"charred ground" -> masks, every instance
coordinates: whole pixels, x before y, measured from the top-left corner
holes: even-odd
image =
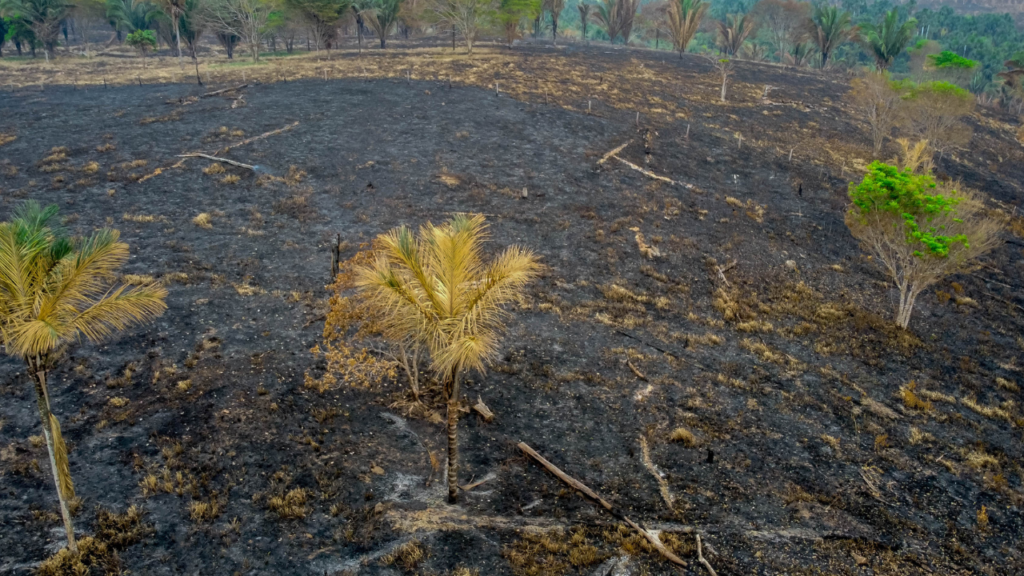
[[[462,566],[486,574],[591,574],[602,561],[629,552],[648,574],[672,573],[656,554],[514,448],[522,440],[665,537],[699,574],[690,526],[705,534],[718,573],[861,574],[1015,574],[1024,570],[1020,394],[1022,241],[1014,235],[975,272],[948,279],[920,301],[909,334],[894,329],[886,278],[861,253],[843,225],[846,187],[868,160],[868,135],[842,104],[844,81],[752,63],[739,66],[730,104],[718,104],[716,81],[704,60],[595,49],[552,52],[535,48],[459,62],[409,53],[407,65],[423,74],[407,83],[401,56],[377,58],[368,74],[341,80],[306,79],[250,86],[241,105],[234,95],[194,100],[198,88],[174,84],[111,88],[22,87],[0,99],[0,132],[16,137],[0,148],[0,214],[27,198],[60,204],[67,228],[81,234],[103,225],[119,228],[133,253],[125,274],[154,276],[170,285],[169,311],[155,323],[101,346],[78,346],[53,378],[54,411],[61,416],[80,497],[79,530],[114,540],[107,513],[142,507],[141,525],[115,541],[121,566],[134,573],[453,573]],[[450,508],[427,452],[443,457],[442,425],[409,413],[401,381],[380,389],[311,390],[303,379],[322,370],[309,350],[320,340],[332,246],[340,233],[346,258],[387,228],[442,220],[457,210],[485,213],[495,247],[519,243],[541,253],[549,271],[518,301],[501,362],[469,383],[467,398],[482,398],[498,416],[490,424],[468,415],[462,422],[463,481],[497,474]],[[62,540],[37,422],[22,365],[9,358],[0,362],[1,570],[26,574]],[[1010,207],[1019,205],[1024,160],[1010,119],[986,112],[971,121],[976,133],[969,150],[939,162],[941,174],[961,179]],[[264,168],[271,177],[193,159],[175,168],[180,153],[215,150],[295,122],[295,129],[231,150],[225,156]],[[658,183],[614,160],[595,168],[601,155],[632,138],[622,157],[644,166],[638,125],[656,131],[651,170],[693,186]],[[465,74],[449,89],[444,66]],[[692,441],[669,441],[679,427],[692,432]],[[636,235],[662,255],[648,260]]]

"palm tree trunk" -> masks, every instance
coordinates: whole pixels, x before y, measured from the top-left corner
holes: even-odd
[[[71,517],[61,485],[61,472],[57,462],[55,447],[58,440],[55,436],[60,434],[59,427],[55,428],[52,424],[55,420],[50,410],[46,381],[46,371],[43,367],[39,357],[34,358],[25,358],[29,375],[35,387],[37,395],[37,402],[52,471],[59,501],[59,505],[65,528],[68,541],[68,549],[77,554],[78,550]],[[69,484],[71,479],[69,477],[64,480]],[[60,443],[63,444],[63,440],[59,439]]]
[[[452,504],[458,503],[458,450],[457,431],[459,387],[459,374],[458,369],[453,369],[451,388],[448,395],[447,410],[447,438],[448,460],[447,472],[448,480],[448,502]]]

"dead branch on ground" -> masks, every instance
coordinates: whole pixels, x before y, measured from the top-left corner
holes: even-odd
[[[243,84],[238,86],[226,88],[206,93],[201,95],[200,98],[212,97],[217,95],[232,91],[240,90],[248,87],[248,84]]]
[[[598,166],[604,164],[609,158],[616,156],[620,152],[633,141],[631,139],[625,143],[610,151],[603,156],[597,163]]]
[[[228,159],[201,153],[192,153],[179,155],[177,156],[183,158],[199,157],[244,168],[255,171],[254,166]]]
[[[665,546],[656,535],[641,527],[617,510],[613,506],[584,484],[566,474],[535,451],[524,442],[520,442],[518,446],[521,450],[534,459],[562,481],[587,496],[642,535],[662,556],[674,564],[685,568],[688,564],[669,550]]]
[[[297,121],[289,125],[279,129],[273,130],[228,146],[215,152],[217,154],[223,154],[232,149],[257,141],[264,139],[268,137],[282,133],[292,129],[300,123]]]

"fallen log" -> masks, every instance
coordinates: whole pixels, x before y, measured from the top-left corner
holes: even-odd
[[[297,121],[289,125],[282,128],[267,132],[231,145],[217,151],[216,154],[223,154],[235,148],[257,141],[267,138],[267,137],[282,133],[292,129],[300,123]]]
[[[616,155],[632,142],[630,139],[629,141],[614,149],[605,154],[597,163],[597,165],[603,165],[607,160]]]
[[[702,553],[702,546],[701,539],[699,534],[697,534],[696,537],[698,560],[707,570],[711,576],[717,576],[717,574],[708,561],[704,557]]]
[[[243,84],[241,85],[222,89],[200,95],[200,98],[212,97],[217,95],[232,91],[244,89],[244,88],[248,87],[248,84]]]
[[[201,153],[191,153],[189,154],[178,155],[178,157],[184,158],[199,157],[240,167],[255,171],[255,166],[220,157],[218,157]]]
[[[493,412],[489,409],[483,401],[482,397],[478,397],[478,403],[471,407],[482,417],[485,422],[490,422],[493,420],[494,416]]]
[[[675,185],[683,186],[688,189],[692,189],[694,185],[676,181],[670,178],[658,175],[635,164],[618,156],[613,154],[611,157],[623,163],[634,170],[635,170],[652,179],[669,183]]]
[[[595,492],[581,482],[569,476],[544,458],[524,442],[520,442],[518,446],[522,451],[531,457],[566,484],[584,494],[599,504],[613,515],[621,520],[635,530],[642,536],[665,558],[678,566],[685,567],[689,565],[669,550],[665,546],[656,535],[641,527],[617,510],[608,502],[602,498]]]

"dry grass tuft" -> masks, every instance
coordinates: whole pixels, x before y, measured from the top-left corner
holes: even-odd
[[[202,228],[209,229],[213,227],[212,222],[212,218],[210,214],[205,212],[195,216],[192,220],[193,224]]]
[[[942,402],[950,404],[956,404],[957,402],[955,397],[938,392],[922,389],[916,391],[917,395],[934,402]]]
[[[742,332],[753,333],[759,332],[764,333],[772,332],[774,328],[772,324],[764,321],[753,320],[746,322],[741,322],[736,324],[736,329]]]
[[[121,408],[125,406],[129,403],[129,399],[122,397],[114,397],[108,400],[108,405],[117,408]]]
[[[997,458],[987,453],[982,449],[973,451],[969,451],[964,454],[964,462],[970,467],[976,470],[989,469],[998,470],[1000,466]]]
[[[455,188],[461,183],[461,179],[457,176],[453,174],[445,172],[442,172],[437,175],[438,180],[449,188]]]
[[[1012,392],[1019,392],[1020,388],[1016,383],[1000,377],[997,377],[995,380],[998,387],[1005,390]]]
[[[1004,420],[1009,422],[1013,421],[1010,413],[1003,408],[995,406],[987,406],[979,404],[972,398],[959,398],[960,403],[981,415],[991,419]]]
[[[921,411],[928,411],[932,409],[932,403],[926,400],[923,400],[915,394],[916,382],[912,381],[910,383],[900,388],[900,394],[904,404],[908,408]]]
[[[214,163],[203,169],[203,173],[207,175],[216,175],[224,173],[225,171],[224,167],[219,163]]]
[[[697,445],[697,440],[692,432],[685,428],[679,427],[672,431],[669,436],[669,440],[673,442],[681,442],[685,447],[691,448]]]
[[[839,438],[828,435],[822,434],[821,438],[824,443],[828,445],[838,454],[840,451],[841,444]]]
[[[229,174],[222,178],[220,182],[223,184],[230,185],[238,183],[242,179],[237,175],[233,174]]]
[[[925,443],[930,443],[935,441],[934,435],[922,431],[916,427],[911,426],[908,435],[908,440],[910,444],[916,446]]]
[[[17,135],[6,133],[0,133],[0,146],[3,146],[17,139]]]
[[[240,296],[251,296],[263,294],[265,293],[265,290],[257,286],[253,286],[248,284],[233,284],[233,287]]]
[[[124,274],[121,279],[124,283],[132,285],[146,285],[151,284],[156,280],[152,275],[136,274]]]
[[[212,500],[209,502],[205,502],[197,500],[192,500],[189,504],[189,511],[190,517],[194,522],[201,523],[209,522],[217,518],[221,512],[220,507],[216,500]]]
[[[384,566],[395,565],[408,572],[413,572],[426,557],[426,552],[421,544],[418,540],[413,540],[402,544],[395,548],[392,552],[381,557],[380,562]]]
[[[81,167],[81,171],[86,174],[94,174],[98,172],[100,167],[98,163],[94,161],[90,161]]]
[[[294,519],[306,517],[307,511],[305,507],[310,495],[305,488],[296,488],[287,492],[280,496],[275,496],[268,499],[267,504],[267,508],[278,515],[281,519]]]
[[[744,206],[743,202],[740,200],[730,196],[725,197],[725,202],[729,205],[735,208],[743,208]]]
[[[123,220],[138,223],[153,223],[167,220],[164,217],[144,214],[136,214],[124,213],[122,217]]]
[[[116,149],[115,145],[111,143],[105,143],[96,147],[96,151],[102,153],[112,151]]]

